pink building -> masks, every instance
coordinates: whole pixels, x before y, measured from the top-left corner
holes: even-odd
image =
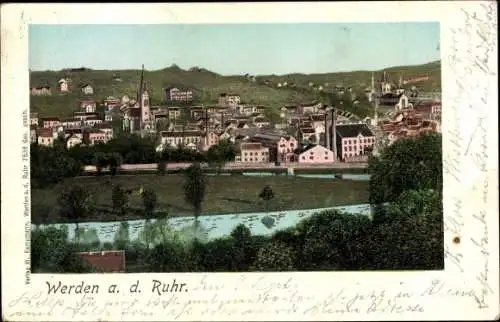
[[[37,137],[37,141],[39,145],[50,146],[53,144],[54,140],[54,132],[52,128],[40,128],[42,129],[38,129]]]
[[[375,143],[375,137],[366,124],[348,124],[344,125],[336,125],[337,143],[337,151],[339,159],[346,160],[359,159],[360,156],[365,156],[372,151]]]
[[[106,133],[100,130],[91,130],[93,131],[86,132],[87,139],[87,143],[88,141],[89,145],[93,145],[100,142],[105,143],[107,142],[107,138]]]
[[[301,163],[315,164],[328,163],[335,162],[334,152],[331,151],[324,147],[320,145],[309,145],[306,149],[301,152],[298,157],[298,162]]]

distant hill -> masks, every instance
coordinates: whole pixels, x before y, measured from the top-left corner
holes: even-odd
[[[313,74],[309,75],[299,74],[260,76],[245,75],[239,76],[224,76],[200,67],[195,67],[185,70],[174,65],[163,69],[154,71],[145,71],[144,76],[146,88],[151,95],[151,105],[161,105],[163,100],[163,88],[173,86],[191,88],[195,93],[195,103],[212,104],[216,103],[220,93],[238,93],[244,103],[252,103],[268,106],[275,111],[282,104],[289,103],[310,102],[320,97],[309,86],[309,82],[323,86],[327,92],[336,85],[351,86],[357,91],[361,91],[370,84],[372,71],[359,71],[339,73]],[[109,96],[121,97],[126,94],[135,99],[140,80],[140,70],[95,70],[83,67],[79,67],[58,71],[30,71],[30,87],[49,85],[53,88],[53,96],[30,96],[31,110],[45,116],[68,116],[78,109],[78,102],[83,99],[90,99],[101,100]],[[440,91],[441,83],[440,61],[423,65],[413,66],[392,67],[387,69],[394,82],[398,81],[400,72],[405,79],[423,76],[429,76],[430,80],[414,84],[423,91]],[[70,79],[70,93],[63,94],[57,93],[57,81],[62,78]],[[87,83],[94,87],[94,95],[85,96],[80,92],[79,85]],[[296,83],[296,88],[285,87],[278,88],[277,83],[286,81]]]
[[[381,76],[384,70],[388,73],[391,81],[397,84],[401,75],[403,79],[410,79],[428,76],[429,80],[420,82],[413,84],[423,92],[441,92],[441,61],[435,61],[421,65],[392,67],[376,71],[357,71],[317,74],[298,74],[276,75],[260,76],[273,83],[294,83],[298,86],[305,87],[309,86],[310,82],[323,87],[327,84],[326,88],[338,85],[348,87],[352,87],[356,90],[362,90],[371,85],[371,75],[375,72],[375,79]]]

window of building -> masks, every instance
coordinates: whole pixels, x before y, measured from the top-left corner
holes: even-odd
[[[310,156],[309,159],[312,160],[315,158],[312,156]]]
[[[248,159],[250,160],[251,163],[253,160],[253,158]]]
[[[305,160],[306,159],[305,156],[302,156],[302,159]]]
[[[326,156],[325,154],[325,160],[329,159],[328,158],[327,154]]]

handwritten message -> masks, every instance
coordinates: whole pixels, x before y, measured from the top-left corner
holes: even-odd
[[[301,291],[304,284],[292,277],[282,277],[272,274],[249,279],[242,275],[226,285],[214,283],[213,276],[204,275],[193,284],[184,283],[177,279],[171,281],[143,278],[129,285],[119,283],[95,285],[84,281],[71,285],[67,285],[60,281],[46,282],[46,288],[24,293],[8,303],[11,318],[29,316],[36,316],[40,318],[62,317],[74,319],[83,318],[103,318],[110,316],[132,319],[152,317],[159,312],[176,320],[193,316],[213,317],[228,316],[252,316],[264,314],[302,315],[312,317],[324,315],[364,314],[381,313],[398,314],[409,312],[417,314],[425,312],[424,302],[426,298],[457,298],[466,301],[475,301],[481,296],[471,288],[458,289],[438,279],[422,285],[418,288],[410,287],[403,282],[396,283],[397,287],[379,288],[371,289],[360,284],[328,290],[317,295],[304,295]],[[63,292],[69,296],[53,296],[54,292]]]
[[[467,189],[469,197],[473,200],[472,209],[467,209],[467,214],[463,213],[462,203],[459,195],[453,198],[453,213],[445,218],[445,229],[461,234],[465,219],[473,218],[468,228],[471,233],[469,239],[474,253],[467,260],[476,260],[481,264],[475,276],[475,284],[479,285],[475,292],[475,299],[479,308],[488,308],[486,298],[494,293],[489,281],[489,235],[487,221],[489,182],[490,175],[488,167],[489,158],[488,149],[489,145],[488,130],[485,123],[490,114],[489,99],[495,75],[496,69],[492,64],[496,35],[496,6],[494,2],[480,4],[477,10],[461,10],[464,22],[462,26],[452,29],[453,36],[451,52],[447,59],[453,73],[458,92],[452,101],[451,109],[453,116],[451,129],[448,133],[453,137],[450,141],[452,147],[444,161],[444,171],[455,181]],[[445,254],[450,263],[457,267],[463,272],[463,255],[461,251],[445,246]],[[460,172],[465,170],[467,174],[466,180],[460,180]],[[459,124],[462,122],[472,126],[464,127]],[[471,128],[470,133],[459,129]]]

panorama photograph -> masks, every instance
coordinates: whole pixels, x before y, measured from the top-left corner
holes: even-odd
[[[31,273],[246,272],[307,271],[444,270],[443,242],[440,31],[438,22],[415,22],[407,23],[329,23],[105,25],[29,25],[29,55],[31,218]]]

